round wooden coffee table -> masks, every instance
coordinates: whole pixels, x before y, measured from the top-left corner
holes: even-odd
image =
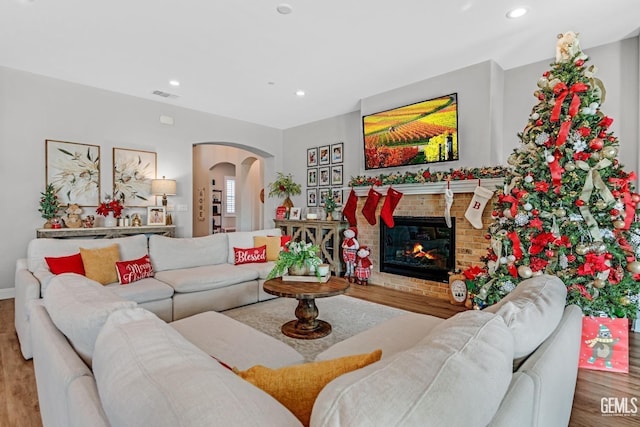
[[[328,322],[317,319],[319,312],[314,299],[344,294],[349,287],[348,281],[335,277],[331,277],[326,283],[290,281],[285,281],[279,278],[266,281],[263,286],[264,291],[270,294],[282,297],[293,298],[298,299],[298,305],[295,310],[296,320],[292,320],[282,325],[281,330],[284,335],[294,338],[303,339],[314,339],[321,338],[331,333],[332,327]]]

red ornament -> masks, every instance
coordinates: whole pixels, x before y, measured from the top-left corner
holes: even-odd
[[[544,93],[539,93],[537,97],[540,101],[542,101],[546,98],[545,97]]]
[[[552,258],[555,254],[555,252],[553,250],[549,249],[545,251],[545,255],[549,258]]]
[[[539,120],[535,120],[537,121],[535,122],[537,126],[542,126],[543,122],[541,119],[537,119]]]
[[[597,151],[602,149],[604,145],[604,143],[602,139],[598,138],[593,138],[589,143],[589,148]]]
[[[576,206],[580,207],[584,206],[585,203],[584,200],[581,199],[577,199],[575,203]]]
[[[620,197],[621,194],[619,190],[614,190],[611,192],[614,197],[616,198]]]
[[[609,260],[613,259],[613,255],[610,253],[606,253],[605,256],[605,258]]]
[[[492,235],[488,233],[484,235],[485,239],[490,240],[492,236],[490,236]]]
[[[494,210],[491,215],[492,215],[492,217],[496,218],[500,216],[500,213],[498,211]]]
[[[538,209],[534,209],[531,211],[532,215],[536,215],[535,216],[539,215],[539,211]]]
[[[598,135],[599,138],[605,138],[606,136],[606,132],[604,131],[600,131]]]
[[[571,254],[567,255],[567,258],[568,262],[574,262],[576,260],[576,256],[574,254]]]
[[[611,142],[615,142],[616,140],[616,138],[615,137],[611,135],[612,136],[607,137],[607,139]]]
[[[584,65],[584,61],[583,59],[579,59],[575,61],[575,65],[578,67],[582,67],[580,66]]]
[[[620,215],[620,214],[619,210],[614,208],[615,209],[611,209],[610,214],[611,216],[615,216],[616,217]]]
[[[631,200],[635,203],[639,203],[640,201],[640,194],[636,193],[633,193],[631,196]]]
[[[543,74],[544,77],[548,77],[550,75],[550,71],[545,71]]]

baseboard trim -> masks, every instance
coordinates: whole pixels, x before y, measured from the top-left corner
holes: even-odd
[[[0,289],[0,300],[9,299],[15,298],[15,288],[7,288],[3,289]]]

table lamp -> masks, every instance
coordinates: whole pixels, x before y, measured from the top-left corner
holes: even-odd
[[[167,195],[176,195],[176,187],[177,189],[176,181],[171,179],[166,179],[164,175],[161,179],[151,179],[151,193],[156,196],[162,196],[162,205],[165,209],[165,214],[167,209]],[[170,215],[167,214],[167,225],[170,225],[172,222]]]

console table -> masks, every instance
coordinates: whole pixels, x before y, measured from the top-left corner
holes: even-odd
[[[303,220],[274,220],[276,226],[281,229],[283,235],[290,235],[294,241],[300,241],[309,242],[316,245],[320,248],[320,257],[330,265],[330,270],[339,278],[343,270],[343,265],[341,253],[342,232],[348,227],[348,222],[343,221]]]
[[[165,226],[146,226],[124,227],[105,227],[83,228],[71,228],[49,229],[40,228],[36,230],[37,238],[82,238],[107,239],[140,234],[155,234],[170,237],[175,237],[175,225],[167,225]]]

